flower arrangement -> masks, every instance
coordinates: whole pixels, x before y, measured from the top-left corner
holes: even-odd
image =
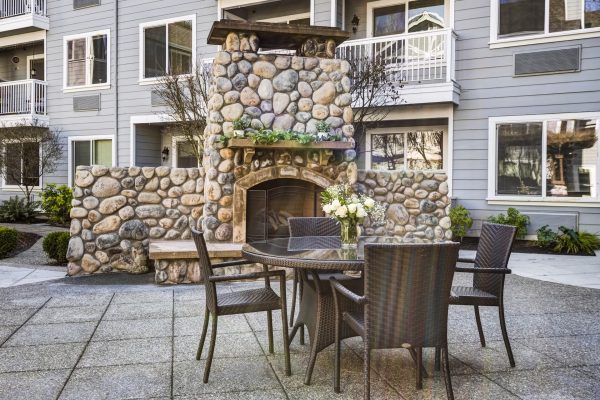
[[[321,195],[322,209],[329,216],[336,218],[341,225],[342,229],[342,233],[341,237],[343,246],[349,246],[356,245],[358,234],[357,225],[363,222],[368,216],[372,223],[376,223],[383,222],[385,217],[385,207],[383,204],[376,202],[371,198],[363,194],[356,194],[348,184],[340,184],[328,187]]]

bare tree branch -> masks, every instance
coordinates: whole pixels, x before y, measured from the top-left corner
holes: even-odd
[[[204,137],[204,131],[207,124],[209,91],[211,71],[201,63],[190,75],[167,75],[159,80],[155,90],[166,106],[168,114],[174,122],[166,128],[172,135],[182,137],[193,151],[193,156],[201,163],[203,153]]]
[[[0,173],[8,184],[18,186],[25,196],[29,204],[32,200],[32,193],[35,188],[40,185],[41,179],[44,175],[54,172],[63,155],[63,151],[60,141],[60,131],[52,129],[37,120],[31,122],[21,122],[14,125],[4,125],[0,130]]]

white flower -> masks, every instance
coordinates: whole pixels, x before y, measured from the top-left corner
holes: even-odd
[[[331,204],[327,204],[322,207],[323,211],[327,214],[330,214],[332,212],[332,208]]]
[[[356,216],[359,218],[363,218],[367,216],[367,212],[365,210],[362,206],[359,206],[356,211]]]
[[[338,199],[334,199],[330,204],[332,208],[332,210],[337,210],[341,205],[340,201]]]
[[[357,210],[358,205],[354,203],[352,203],[347,206],[349,212],[351,213],[355,213]]]
[[[373,199],[369,198],[366,198],[364,202],[364,206],[367,208],[371,208],[375,205],[375,201]]]
[[[348,208],[345,206],[340,206],[335,212],[335,216],[342,218],[344,218],[346,217],[348,212]]]

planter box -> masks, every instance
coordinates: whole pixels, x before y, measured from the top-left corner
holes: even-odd
[[[281,140],[272,144],[255,144],[249,139],[237,139],[233,138],[228,141],[228,147],[235,148],[293,148],[316,149],[338,149],[342,150],[354,148],[354,144],[350,142],[338,141],[329,141],[315,142],[307,144],[302,144],[296,141],[290,140]]]

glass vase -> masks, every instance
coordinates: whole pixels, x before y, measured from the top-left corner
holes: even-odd
[[[341,241],[342,249],[354,249],[357,247],[358,235],[358,229],[357,224],[347,220],[341,220]]]

